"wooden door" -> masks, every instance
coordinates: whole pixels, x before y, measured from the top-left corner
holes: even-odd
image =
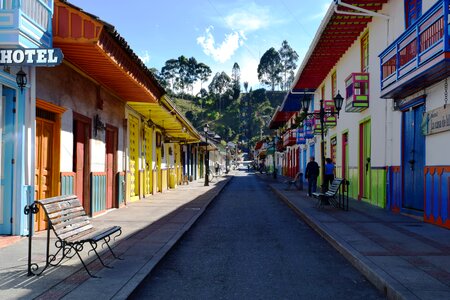
[[[403,146],[402,161],[404,194],[403,207],[420,211],[424,210],[424,178],[425,156],[425,137],[421,132],[421,125],[423,113],[425,112],[425,106],[421,105],[403,113]]]
[[[90,119],[83,117],[77,115],[74,121],[74,136],[75,134],[74,143],[74,165],[76,176],[75,193],[82,204],[87,214],[91,214],[91,206],[89,193],[90,189],[89,173],[90,173],[89,149],[90,129]]]
[[[53,178],[54,170],[54,163],[53,156],[57,155],[54,151],[54,141],[55,125],[54,121],[36,117],[35,164],[35,199],[38,200],[56,196],[54,192],[54,186],[57,182],[58,178]],[[38,231],[46,229],[46,224],[43,211],[40,211],[35,220],[35,230]],[[55,115],[49,112],[45,115]],[[39,112],[39,108],[36,110]]]
[[[129,161],[130,183],[130,201],[139,200],[139,120],[135,117],[130,115],[129,118]]]
[[[111,126],[107,126],[105,140],[106,138],[106,201],[106,209],[118,207],[116,190],[115,177],[117,172],[117,168],[116,164],[117,160],[117,155],[116,157],[117,149],[118,132],[117,128]]]
[[[13,199],[14,173],[13,163],[14,155],[14,139],[15,117],[14,112],[16,108],[15,90],[2,86],[2,99],[1,116],[0,120],[2,120],[0,126],[2,142],[1,149],[1,163],[2,171],[0,175],[0,234],[12,234]]]
[[[153,141],[152,136],[153,134],[151,128],[150,128],[146,126],[144,130],[145,130],[144,135],[144,148],[145,154],[144,177],[144,195],[147,196],[151,194],[152,194],[152,189],[153,185],[152,178],[152,170],[153,160],[152,145]]]
[[[348,158],[349,160],[348,153],[348,133],[344,133],[342,136],[342,178],[349,180],[348,175]]]
[[[371,183],[370,185],[371,175],[371,124],[370,120],[360,124],[360,132],[359,171],[359,199],[370,199],[371,189],[370,191]]]

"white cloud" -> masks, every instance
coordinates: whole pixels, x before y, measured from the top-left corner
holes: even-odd
[[[253,2],[249,3],[245,1],[245,5],[238,8],[234,11],[224,17],[224,20],[227,27],[233,30],[239,31],[243,31],[247,32],[254,31],[267,27],[278,21],[273,18],[273,12],[271,15],[271,10],[267,7],[259,6]]]
[[[138,56],[145,65],[148,65],[149,61],[150,63],[151,57],[148,51],[146,50],[142,52],[140,56],[139,54]]]
[[[220,45],[216,45],[215,39],[211,32],[214,28],[211,26],[205,30],[205,35],[197,37],[197,43],[202,47],[205,54],[212,57],[216,61],[223,63],[230,59],[235,52],[239,47],[243,45],[245,38],[245,36],[236,31],[226,35],[223,41]]]

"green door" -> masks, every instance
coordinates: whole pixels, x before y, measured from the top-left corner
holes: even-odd
[[[360,124],[360,135],[359,168],[359,199],[370,199],[370,195],[371,165],[371,124],[370,120],[364,122]]]

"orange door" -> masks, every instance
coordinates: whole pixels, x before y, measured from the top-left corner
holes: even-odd
[[[89,214],[91,213],[91,209],[89,193],[89,129],[90,131],[89,123],[86,123],[80,120],[75,120],[74,125],[75,142],[74,149],[75,156],[74,159],[74,164],[76,176],[75,193],[82,204],[86,212]]]
[[[53,154],[54,132],[54,122],[38,118],[36,120],[36,136],[35,159],[36,164],[35,175],[35,198],[36,200],[48,198],[54,196],[53,189],[54,180],[53,175]],[[46,229],[44,215],[41,210],[35,221],[35,231]]]
[[[108,127],[106,131],[106,210],[114,207],[118,207],[115,200],[115,183],[114,179],[116,171],[116,167],[115,164],[116,158],[115,154],[117,150],[117,131],[113,129]]]

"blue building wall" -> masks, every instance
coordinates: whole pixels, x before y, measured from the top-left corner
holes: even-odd
[[[1,105],[3,121],[0,125],[3,131],[2,137],[2,177],[0,183],[2,187],[1,191],[0,212],[3,220],[0,224],[0,234],[24,235],[28,234],[28,228],[27,219],[23,212],[25,205],[34,201],[34,147],[35,142],[34,131],[34,120],[30,120],[30,112],[34,112],[35,100],[35,88],[34,67],[22,67],[27,74],[28,84],[22,91],[16,86],[16,74],[21,66],[5,66],[0,68],[0,86],[2,93]],[[0,49],[28,48],[52,48],[52,30],[53,0],[13,0],[9,2],[0,0]]]

